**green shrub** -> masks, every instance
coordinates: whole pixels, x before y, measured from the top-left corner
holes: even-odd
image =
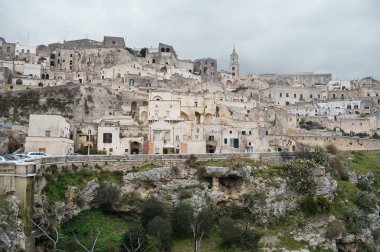
[[[371,191],[371,181],[365,177],[360,177],[359,179],[358,177],[357,187],[362,190],[369,191]]]
[[[222,245],[228,247],[230,247],[234,245],[238,245],[240,241],[240,237],[241,231],[234,220],[231,218],[226,216],[221,219],[219,226],[220,230],[220,235],[222,239]]]
[[[328,152],[323,148],[319,146],[316,146],[311,154],[311,158],[316,164],[326,167],[324,168],[329,168],[329,159]]]
[[[230,206],[229,211],[230,209],[231,218],[234,219],[243,219],[245,217],[245,213],[244,208],[235,204],[234,204]]]
[[[155,247],[160,251],[170,251],[171,244],[172,238],[172,231],[170,223],[167,219],[163,219],[162,217],[158,216],[155,217],[149,222],[148,227],[148,233],[156,238],[159,242],[159,244]]]
[[[314,198],[311,194],[307,194],[302,200],[301,199],[300,206],[303,212],[309,215],[315,215],[318,211],[317,207],[318,207],[316,202]]]
[[[149,223],[154,217],[158,216],[162,217],[166,217],[166,212],[163,203],[158,200],[154,197],[150,197],[143,202],[142,211],[140,217],[141,223],[144,228],[147,229]]]
[[[338,238],[344,231],[344,225],[340,221],[336,220],[329,223],[328,224],[326,228],[326,235],[325,233],[326,238],[327,238],[331,240]]]
[[[360,191],[362,192],[359,192],[356,198],[355,202],[358,206],[361,209],[365,212],[367,213],[371,213],[375,211],[377,206],[376,197],[373,193],[371,193],[364,191]]]
[[[312,169],[316,168],[316,164],[312,161],[308,160],[297,160],[297,161],[285,163],[282,168],[282,173],[288,178],[290,186],[296,191],[303,194],[312,193],[315,191],[316,184],[313,178],[312,173]]]
[[[361,211],[351,208],[345,208],[343,212],[343,218],[347,232],[353,234],[357,235],[361,233],[363,228],[367,228],[369,226],[369,222],[367,216]]]
[[[99,205],[99,208],[105,213],[111,213],[114,209],[115,207],[119,206],[121,196],[121,192],[120,188],[112,184],[108,183],[102,183],[98,189],[96,201]]]
[[[374,230],[373,230],[372,234],[374,239],[375,244],[379,245],[380,243],[380,227],[378,228]]]
[[[335,145],[331,144],[329,145],[327,145],[326,148],[327,152],[333,155],[337,155],[339,152],[339,151]]]
[[[173,209],[171,222],[172,226],[173,233],[176,238],[182,238],[186,237],[191,234],[191,230],[190,221],[193,217],[194,213],[194,211],[190,204],[182,202],[181,202]]]
[[[309,215],[314,215],[318,213],[326,213],[330,212],[331,204],[325,197],[319,196],[315,198],[310,194],[308,194],[301,200],[300,205],[303,212]]]
[[[327,213],[329,212],[331,208],[331,204],[326,198],[322,196],[318,196],[316,199],[317,206],[318,208],[318,212],[321,213]]]

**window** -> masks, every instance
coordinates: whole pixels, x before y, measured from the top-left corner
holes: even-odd
[[[313,96],[314,95],[310,94],[310,98],[313,98]]]
[[[176,140],[179,141],[179,135],[176,135]]]
[[[246,131],[242,131],[241,133],[242,135],[246,135]]]
[[[154,140],[160,140],[160,133],[155,133],[154,136]]]
[[[45,137],[50,137],[51,135],[51,131],[45,131]]]
[[[113,148],[109,148],[109,152],[113,152]]]
[[[214,141],[214,136],[212,135],[211,134],[208,138],[209,141]]]
[[[155,148],[155,154],[161,154],[159,152],[159,148]]]
[[[286,93],[286,97],[288,98],[289,97],[289,93]]]
[[[296,96],[298,95],[294,94],[294,98],[298,97]]]
[[[197,135],[195,135],[195,139],[198,140],[199,138],[199,136]]]
[[[6,50],[7,52],[8,54],[11,50],[10,46],[9,48],[8,46]]]
[[[227,144],[227,138],[224,138],[224,144]]]
[[[128,149],[125,149],[125,153],[128,153]]]
[[[199,133],[200,131],[198,127],[196,130],[196,133]]]
[[[194,103],[194,107],[197,107],[198,105],[198,101],[195,101]]]
[[[233,138],[231,139],[230,140],[230,147],[237,148],[239,148],[239,139],[237,138]]]
[[[112,143],[112,133],[103,133],[103,143]]]
[[[279,96],[282,97],[282,93],[280,93]]]
[[[130,79],[129,82],[129,86],[134,86],[134,82],[135,84],[134,79]]]

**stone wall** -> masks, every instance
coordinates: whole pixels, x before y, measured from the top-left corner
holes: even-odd
[[[288,150],[292,150],[292,146],[295,145],[295,151],[300,151],[299,147],[303,145],[312,146],[310,147],[318,146],[322,146],[335,145],[339,149],[345,151],[375,150],[380,150],[380,142],[379,140],[351,137],[329,136],[319,136],[313,135],[295,136],[275,135],[271,135],[270,138],[270,144],[276,144]]]

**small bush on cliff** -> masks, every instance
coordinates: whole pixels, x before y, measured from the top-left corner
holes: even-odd
[[[98,189],[98,191],[96,201],[99,205],[99,208],[105,213],[111,213],[114,209],[114,208],[118,206],[120,202],[121,194],[120,188],[110,183],[102,183]]]
[[[369,193],[365,191],[361,191],[363,192],[359,192],[355,201],[355,202],[358,206],[361,209],[365,212],[367,213],[371,213],[375,211],[377,206],[376,197],[373,193]]]
[[[319,146],[316,146],[313,151],[311,155],[311,160],[315,162],[317,164],[326,167],[324,168],[329,168],[329,159],[328,152],[323,148]]]
[[[143,202],[143,205],[140,219],[142,225],[146,230],[148,227],[149,222],[155,217],[158,216],[162,217],[166,217],[166,212],[163,203],[154,197],[150,197]]]
[[[185,161],[185,165],[191,167],[195,167],[198,159],[197,158],[195,155],[191,154],[187,160]]]
[[[327,152],[333,155],[337,155],[339,152],[339,151],[335,145],[331,144],[329,145],[327,145],[326,148]]]
[[[292,162],[287,162],[282,168],[282,172],[284,176],[288,177],[290,186],[299,193],[313,193],[315,189],[316,184],[312,176],[312,170],[317,167],[314,162],[307,160],[299,160]]]
[[[314,198],[311,194],[307,194],[301,201],[300,204],[302,211],[309,215],[315,215],[318,211],[318,207],[316,202]]]
[[[361,190],[370,191],[372,190],[371,185],[371,181],[367,178],[363,176],[359,178],[358,177],[357,187],[361,189]]]
[[[326,238],[330,239],[331,240],[338,238],[344,231],[344,227],[343,223],[337,220],[336,220],[329,223],[328,224],[326,228],[326,235],[325,233]]]
[[[345,208],[343,212],[343,221],[344,219],[346,229],[348,233],[357,235],[361,233],[363,229],[368,227],[369,226],[369,222],[367,217],[366,214],[361,211],[351,208]]]

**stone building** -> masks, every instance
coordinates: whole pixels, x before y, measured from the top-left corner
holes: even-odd
[[[43,152],[49,155],[56,156],[65,155],[74,152],[74,142],[71,138],[70,129],[70,125],[65,119],[65,118],[59,115],[53,115],[31,114],[29,120],[29,125],[28,134],[26,138],[25,147],[25,151],[28,152],[32,151]]]
[[[206,58],[204,59],[198,59],[194,61],[194,66],[193,73],[197,75],[200,75],[203,81],[208,81],[208,80],[216,78],[217,74],[217,60],[215,59],[210,58]]]
[[[0,38],[0,60],[13,60],[15,59],[16,51],[16,44],[14,43],[9,43],[4,40],[6,39]]]
[[[123,37],[116,37],[104,36],[103,44],[104,48],[124,48],[126,47],[125,42]]]

